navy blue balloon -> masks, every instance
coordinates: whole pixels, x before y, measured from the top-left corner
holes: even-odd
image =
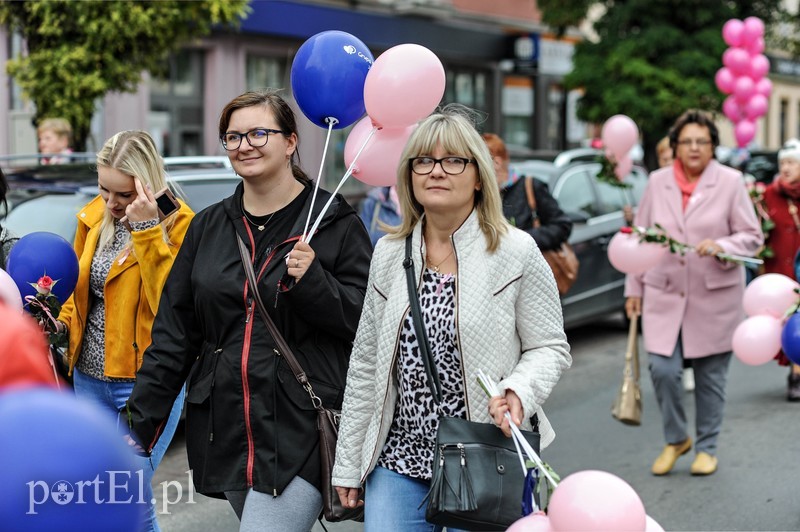
[[[781,340],[782,349],[785,355],[795,364],[800,364],[800,313],[795,313],[785,323],[782,331]]]
[[[372,54],[363,42],[349,33],[334,30],[319,33],[311,37],[299,48],[292,64],[291,73],[291,85],[295,100],[306,117],[317,126],[328,128],[328,118],[335,118],[338,122],[333,129],[342,129],[354,123],[366,113],[364,102],[364,86],[367,74],[374,61]]]
[[[7,272],[15,282],[23,299],[28,295],[36,295],[36,290],[30,283],[36,283],[42,276],[46,275],[57,281],[51,291],[63,305],[74,290],[77,282],[79,269],[78,259],[70,243],[60,236],[49,232],[35,232],[24,236],[16,243],[9,254]]]
[[[0,390],[0,514],[0,528],[5,530],[46,531],[72,530],[89,531],[139,531],[147,505],[136,503],[140,498],[140,484],[134,456],[116,429],[114,417],[96,406],[71,394],[43,388],[29,388],[21,390]]]

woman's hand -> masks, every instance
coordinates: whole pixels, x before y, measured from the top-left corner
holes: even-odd
[[[694,246],[696,252],[698,256],[715,256],[720,253],[724,252],[723,248],[712,239],[705,239],[700,242]]]
[[[625,311],[628,319],[633,319],[633,317],[641,315],[641,304],[642,300],[641,297],[627,297],[625,304]]]
[[[364,502],[362,499],[359,499],[360,489],[336,486],[334,487],[339,497],[341,505],[345,508],[353,509],[359,506],[363,506]]]
[[[156,201],[152,192],[147,185],[142,184],[138,178],[134,177],[134,181],[137,193],[137,198],[126,207],[126,217],[129,222],[142,222],[158,218],[158,213]]]
[[[315,259],[315,253],[309,244],[302,241],[298,241],[287,258],[287,271],[290,276],[294,277],[298,283]]]
[[[521,401],[515,392],[510,389],[506,391],[505,397],[496,396],[491,398],[489,404],[489,412],[492,417],[495,424],[500,427],[502,431],[507,437],[511,437],[511,430],[508,419],[504,416],[506,412],[510,412],[513,421],[518,427],[524,417],[524,413]]]

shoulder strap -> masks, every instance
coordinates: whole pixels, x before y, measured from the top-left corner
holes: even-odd
[[[435,402],[440,405],[442,398],[441,385],[432,355],[430,350],[430,346],[423,322],[417,292],[412,254],[412,234],[406,238],[405,247],[406,253],[403,263],[406,273],[410,308],[412,320],[424,366]]]
[[[528,204],[532,213],[533,219],[533,227],[535,228],[539,227],[541,223],[539,219],[537,209],[537,205],[534,192],[533,183],[533,178],[524,175],[523,179],[525,180],[524,185]]]
[[[258,311],[270,334],[275,342],[278,353],[283,356],[290,368],[299,384],[308,392],[313,404],[316,409],[322,409],[322,404],[321,399],[316,396],[304,370],[299,363],[285,340],[267,312],[257,287],[257,282],[251,261],[250,256],[245,243],[237,233],[237,240],[242,262],[248,282],[251,288],[250,292],[256,303]]]

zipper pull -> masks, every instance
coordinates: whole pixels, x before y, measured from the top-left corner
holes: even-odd
[[[247,305],[248,306],[247,311],[245,324],[249,323],[253,313],[253,310],[252,299],[249,299]]]
[[[458,442],[457,447],[460,451],[460,463],[462,467],[464,466],[466,461],[465,458],[465,448],[463,444]]]

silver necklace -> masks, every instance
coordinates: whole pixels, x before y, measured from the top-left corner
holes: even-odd
[[[242,201],[242,211],[244,216],[249,223],[254,226],[260,231],[263,231],[277,211],[278,210],[274,211],[264,223],[265,224],[257,224],[248,216],[243,204],[243,198]]]

